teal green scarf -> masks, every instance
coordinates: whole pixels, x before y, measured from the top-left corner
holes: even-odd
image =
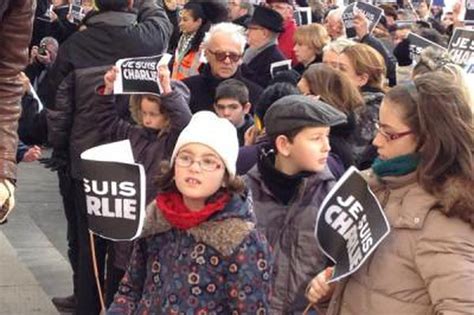
[[[379,177],[392,176],[400,176],[408,174],[416,170],[418,166],[419,162],[419,156],[416,154],[409,154],[400,156],[387,160],[382,160],[377,157],[372,165],[372,169],[375,174]]]

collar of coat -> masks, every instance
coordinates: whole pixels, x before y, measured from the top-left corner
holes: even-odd
[[[110,11],[100,12],[94,15],[87,19],[86,24],[88,26],[98,26],[102,25],[111,26],[126,27],[137,23],[137,14],[132,12]]]
[[[201,242],[216,249],[221,255],[227,257],[233,254],[234,252],[255,227],[255,223],[240,217],[223,216],[223,220],[209,220],[185,231],[194,238],[196,242]],[[173,228],[169,222],[165,219],[160,210],[156,207],[156,202],[151,202],[146,209],[146,216],[143,229],[140,237],[145,237],[167,232]],[[225,207],[222,211],[227,211]],[[247,206],[251,207],[251,203]]]
[[[385,177],[380,181],[370,169],[362,173],[374,192],[380,192],[385,189],[389,188],[391,196],[393,193],[400,202],[400,208],[396,218],[392,218],[392,225],[396,227],[421,228],[427,215],[430,210],[437,210],[442,212],[449,217],[457,217],[471,225],[474,229],[474,189],[474,182],[466,179],[456,178],[449,178],[445,183],[439,192],[433,195],[424,190],[418,183],[416,172],[397,177]],[[384,200],[380,200],[382,204]]]

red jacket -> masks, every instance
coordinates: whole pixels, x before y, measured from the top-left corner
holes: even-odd
[[[297,27],[295,20],[291,19],[284,22],[284,32],[279,35],[278,40],[278,46],[281,51],[287,58],[292,60],[293,65],[297,64],[296,56],[293,50],[294,45],[294,41],[293,37]]]

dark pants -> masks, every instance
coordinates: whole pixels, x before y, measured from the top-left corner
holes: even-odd
[[[77,295],[77,279],[79,256],[79,247],[77,233],[77,215],[74,200],[74,194],[72,184],[72,179],[67,170],[61,168],[58,172],[59,187],[62,198],[64,211],[67,222],[67,234],[68,252],[68,256],[71,266],[73,274],[73,292],[76,297]]]
[[[87,211],[82,181],[73,178],[72,182],[74,197],[74,201],[77,217],[77,237],[79,252],[78,250],[79,258],[77,268],[77,298],[78,306],[76,314],[80,315],[95,315],[100,313],[100,302],[93,267],[89,233],[87,219]],[[94,236],[95,242],[95,251],[99,273],[99,281],[103,289],[104,268],[106,251],[107,244],[105,240],[97,236]]]
[[[123,270],[114,266],[115,256],[114,245],[113,247],[111,243],[107,250],[108,251],[107,256],[107,273],[105,285],[106,296],[105,301],[106,309],[110,306],[114,299],[114,296],[118,289],[121,280],[125,274],[125,270]]]

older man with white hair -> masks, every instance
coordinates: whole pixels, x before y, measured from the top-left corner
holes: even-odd
[[[255,83],[245,78],[241,74],[240,67],[242,63],[242,58],[246,42],[244,27],[228,22],[224,22],[213,25],[205,37],[203,43],[204,54],[208,62],[200,68],[200,74],[185,79],[183,82],[187,85],[191,92],[190,108],[193,113],[202,110],[213,110],[213,106],[215,91],[220,82],[232,78],[243,82],[249,90],[249,95],[250,103],[256,103],[263,89]]]

